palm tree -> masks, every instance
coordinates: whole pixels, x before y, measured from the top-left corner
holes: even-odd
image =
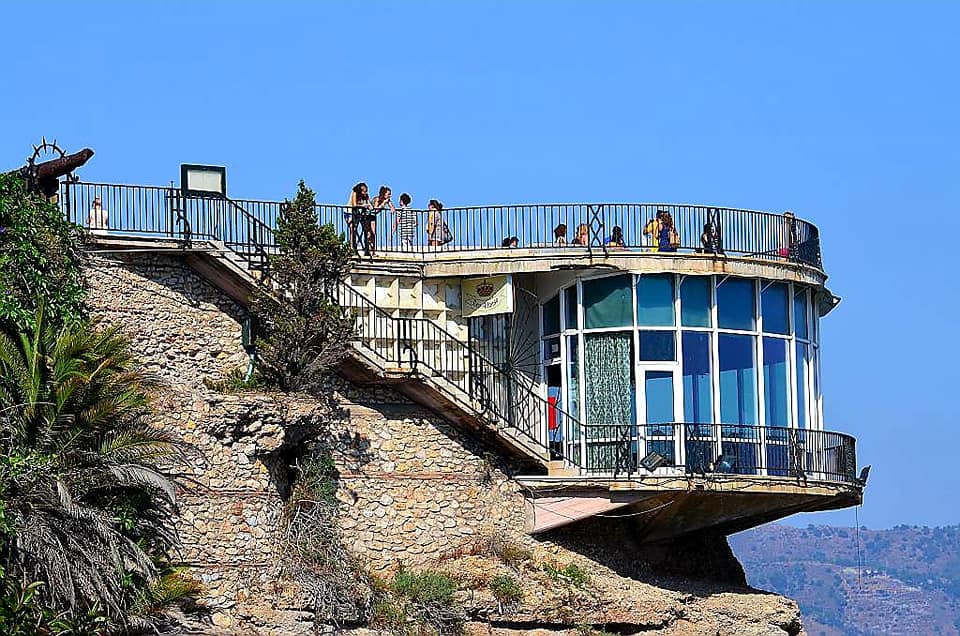
[[[173,437],[151,426],[150,393],[157,386],[136,367],[125,340],[113,329],[100,329],[86,322],[53,329],[40,314],[32,334],[0,329],[0,532],[0,566],[10,575],[44,583],[44,603],[57,610],[76,615],[91,607],[99,607],[122,625],[139,589],[156,582],[158,575],[155,559],[178,545],[172,518],[175,513],[174,484],[158,463],[170,460],[179,448]]]

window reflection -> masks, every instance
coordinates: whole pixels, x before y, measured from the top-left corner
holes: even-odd
[[[755,329],[755,315],[756,311],[755,292],[754,280],[734,278],[726,278],[717,288],[718,317],[719,327],[726,329],[749,330]]]

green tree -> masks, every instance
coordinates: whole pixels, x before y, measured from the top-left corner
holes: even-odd
[[[57,206],[40,196],[28,193],[19,177],[9,174],[0,174],[0,323],[27,330],[34,324],[36,312],[41,305],[45,306],[48,319],[61,324],[80,319],[84,312],[84,291],[81,272],[81,228],[67,221]]]
[[[264,380],[286,391],[316,391],[324,374],[342,359],[353,336],[353,321],[335,302],[334,293],[339,282],[349,269],[353,253],[342,236],[336,232],[331,224],[319,225],[315,210],[315,194],[301,180],[294,200],[286,201],[279,217],[275,237],[280,253],[271,259],[271,288],[258,291],[254,296],[253,311],[263,336],[257,347],[259,372]]]
[[[178,543],[173,527],[174,485],[158,463],[170,460],[177,450],[175,439],[151,425],[150,392],[154,384],[136,368],[125,340],[112,329],[101,330],[88,323],[69,323],[55,329],[39,312],[32,331],[0,330],[0,507],[3,511],[3,533],[0,537],[0,558],[7,574],[22,580],[42,582],[43,605],[76,618],[97,606],[119,623],[128,623],[127,614],[139,591],[158,579],[156,560]]]

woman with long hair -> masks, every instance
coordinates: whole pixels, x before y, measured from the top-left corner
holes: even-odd
[[[582,223],[577,226],[575,235],[571,242],[571,245],[588,246],[589,244],[589,227],[586,223]]]
[[[567,224],[561,223],[555,227],[554,232],[554,246],[567,246]]]
[[[368,250],[367,254],[373,257],[376,238],[376,218],[379,213],[388,209],[395,213],[396,210],[392,201],[392,191],[390,187],[385,185],[381,185],[376,196],[371,203],[371,209],[368,221],[365,228],[366,233]]]
[[[676,231],[672,217],[669,212],[664,212],[660,220],[660,225],[658,239],[658,252],[676,252],[679,245],[679,236]]]
[[[357,251],[358,235],[362,220],[365,217],[369,215],[370,202],[367,183],[359,182],[352,188],[347,206],[347,210],[343,212],[343,217],[348,229],[352,248]]]
[[[448,227],[443,219],[443,206],[441,202],[435,199],[430,199],[428,206],[429,209],[426,229],[428,241],[428,245],[433,247],[440,246],[452,240]]]

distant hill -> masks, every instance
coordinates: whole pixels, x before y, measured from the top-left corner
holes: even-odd
[[[772,524],[730,537],[730,544],[742,563],[750,586],[791,597],[800,604],[805,628],[811,636],[922,634],[960,635],[960,525],[934,528],[902,526],[887,530],[860,530],[862,568],[858,568],[856,528],[813,526],[801,528]]]

